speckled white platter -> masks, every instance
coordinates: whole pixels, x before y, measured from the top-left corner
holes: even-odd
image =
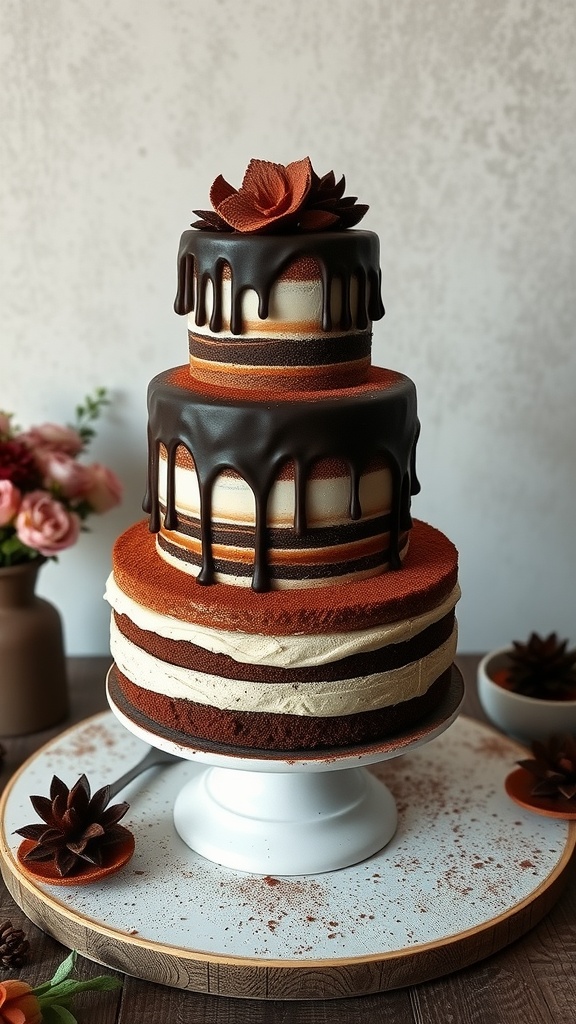
[[[19,867],[15,854],[20,840],[12,831],[35,818],[29,800],[30,793],[46,793],[53,773],[71,785],[84,770],[94,788],[114,779],[141,757],[146,745],[128,731],[107,711],[62,734],[32,757],[9,783],[0,805],[0,864],[7,887],[23,911],[44,930],[91,959],[147,980],[208,993],[253,998],[298,999],[333,998],[383,991],[442,975],[485,957],[522,935],[550,909],[561,890],[576,841],[576,824],[543,818],[518,808],[505,794],[504,779],[524,751],[516,743],[464,717],[427,745],[368,769],[393,792],[399,812],[398,830],[385,849],[353,867],[311,876],[273,877],[245,873],[209,862],[188,848],[174,830],[173,811],[176,795],[198,766],[189,762],[150,771],[130,784],[122,794],[131,804],[125,823],[136,833],[136,855],[119,873],[95,884],[61,889],[30,880]]]

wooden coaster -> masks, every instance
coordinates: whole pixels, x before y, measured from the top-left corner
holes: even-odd
[[[379,992],[429,980],[480,960],[520,937],[550,909],[562,889],[576,841],[576,824],[542,817],[516,806],[505,793],[504,779],[525,751],[513,741],[464,717],[427,745],[369,769],[393,793],[399,810],[399,827],[388,847],[359,864],[326,874],[278,877],[249,874],[209,862],[186,847],[173,828],[173,806],[179,790],[202,766],[187,761],[143,774],[121,793],[131,806],[124,820],[137,839],[134,857],[120,872],[92,884],[60,889],[28,877],[18,864],[16,828],[32,820],[29,794],[45,792],[54,773],[71,785],[84,770],[93,789],[113,780],[141,758],[146,746],[107,711],[70,729],[38,751],[9,782],[0,804],[0,864],[6,885],[19,906],[39,927],[92,960],[146,980],[206,993],[262,999],[329,999]]]

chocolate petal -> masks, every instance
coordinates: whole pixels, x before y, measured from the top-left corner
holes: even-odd
[[[100,819],[107,832],[109,827],[114,825],[125,815],[128,810],[130,805],[124,802],[109,807],[100,817]]]
[[[78,857],[67,849],[60,849],[56,855],[55,860],[55,865],[58,872],[61,877],[67,877],[78,863]]]
[[[30,849],[25,855],[24,859],[32,861],[54,859],[57,854],[64,846],[63,837],[64,836],[60,835],[48,841],[43,838],[38,842],[36,846]]]
[[[340,199],[343,195],[345,190],[346,184],[345,177],[343,174],[340,180],[335,186],[334,189],[335,196]]]
[[[50,799],[53,801],[59,797],[67,799],[69,791],[64,782],[55,775],[52,778],[50,788]]]
[[[338,224],[339,220],[338,215],[328,211],[322,210],[304,210],[299,219],[299,226],[302,231],[311,231],[324,230]]]
[[[70,790],[67,803],[69,808],[74,808],[81,817],[86,813],[90,800],[90,786],[84,773]]]
[[[110,800],[110,785],[105,785],[98,790],[93,796],[88,807],[88,812],[91,819],[98,819],[107,806]]]
[[[369,209],[368,205],[358,204],[340,212],[340,218],[341,226],[346,228],[355,226],[364,216]]]
[[[319,180],[319,188],[323,190],[327,190],[334,189],[336,183],[335,180],[335,175],[333,170],[330,170],[323,175]]]
[[[91,841],[95,839],[100,839],[104,834],[104,830],[102,826],[92,822],[84,831],[81,836],[74,840],[70,840],[66,843],[67,848],[78,855],[82,855]]]
[[[190,227],[198,228],[202,230],[213,230],[230,232],[231,228],[215,211],[203,211],[195,210],[194,213],[202,219],[192,223]]]
[[[217,209],[221,202],[228,198],[230,195],[235,194],[237,190],[226,181],[221,174],[214,181],[210,190],[210,200],[214,208]]]
[[[53,806],[52,802],[49,798],[36,795],[32,795],[30,800],[34,809],[38,814],[47,824],[52,825],[56,824],[53,812]]]
[[[40,840],[42,836],[46,831],[45,825],[41,824],[31,824],[15,830],[15,833],[26,839],[30,839],[36,842]]]

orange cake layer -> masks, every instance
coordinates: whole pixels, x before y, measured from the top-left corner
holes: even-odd
[[[217,584],[205,586],[158,558],[154,536],[149,532],[146,520],[136,523],[117,539],[113,553],[113,571],[118,587],[136,602],[162,614],[212,627],[246,632],[279,635],[302,632],[311,634],[363,628],[422,614],[434,607],[453,590],[457,582],[457,553],[455,547],[440,531],[416,519],[412,530],[410,546],[401,570],[341,586],[257,593],[250,589]]]
[[[308,402],[319,403],[334,400],[354,399],[375,391],[380,392],[389,388],[395,388],[406,378],[402,373],[383,367],[371,366],[363,382],[345,387],[331,388],[313,391],[295,387],[288,392],[280,387],[277,392],[272,388],[267,394],[265,404],[299,402]],[[166,372],[166,383],[218,401],[224,397],[221,387],[193,378],[188,365],[184,364],[173,368]],[[260,389],[237,388],[231,387],[226,389],[225,396],[227,400],[250,401],[263,402],[263,397]]]

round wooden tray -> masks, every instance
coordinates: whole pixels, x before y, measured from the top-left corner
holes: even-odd
[[[53,773],[70,785],[85,771],[93,789],[117,777],[141,757],[146,745],[123,728],[109,711],[71,728],[36,753],[9,782],[0,804],[0,866],[7,887],[20,907],[39,927],[92,960],[146,980],[212,994],[262,999],[327,999],[374,993],[429,980],[480,960],[521,936],[551,908],[563,886],[576,841],[576,824],[544,818],[516,806],[505,793],[504,779],[525,749],[479,723],[462,717],[430,744],[368,769],[392,791],[399,810],[399,827],[389,846],[358,865],[323,874],[281,877],[250,874],[217,865],[192,852],[178,837],[172,821],[175,797],[199,766],[189,762],[152,770],[136,779],[120,796],[131,804],[125,822],[137,837],[134,857],[120,872],[96,883],[62,889],[31,879],[19,866],[15,855],[20,841],[13,831],[35,819],[28,796],[47,793]]]

